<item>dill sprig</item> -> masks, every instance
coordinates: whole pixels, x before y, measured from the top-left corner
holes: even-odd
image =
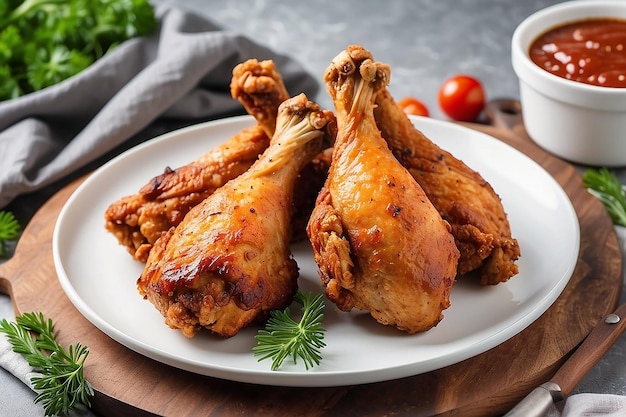
[[[290,308],[286,307],[283,311],[277,310],[272,311],[264,329],[260,329],[256,337],[257,345],[252,349],[255,356],[260,356],[259,361],[271,358],[272,362],[271,370],[278,370],[286,358],[291,357],[295,365],[299,356],[304,362],[307,370],[320,363],[321,357],[320,349],[326,345],[323,341],[326,330],[322,327],[324,304],[322,293],[316,296],[308,295],[299,290],[294,297],[294,301],[301,305],[301,317],[299,321],[295,321],[291,316]]]
[[[617,177],[605,167],[596,170],[594,169],[587,169],[583,175],[583,183],[590,193],[598,198],[604,205],[613,222],[618,225],[626,226],[626,193],[621,183]]]
[[[16,239],[21,231],[21,227],[19,223],[15,217],[11,212],[0,210],[0,258],[6,257],[7,250],[6,247],[6,243],[7,241]]]
[[[16,322],[10,322],[4,319],[0,322],[0,332],[5,333],[12,346],[14,352],[21,354],[31,366],[37,370],[41,375],[32,377],[31,382],[36,393],[35,403],[41,403],[44,408],[46,416],[66,415],[80,404],[90,407],[90,397],[94,395],[93,387],[85,378],[83,372],[84,363],[89,353],[88,348],[78,343],[70,346],[66,350],[55,340],[52,320],[46,319],[42,313],[27,313],[16,317]]]

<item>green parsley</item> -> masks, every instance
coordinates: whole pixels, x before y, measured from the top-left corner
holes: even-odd
[[[0,0],[0,100],[11,99],[58,83],[82,71],[113,48],[123,42],[134,37],[147,35],[154,31],[158,24],[153,7],[148,0]]]
[[[617,177],[605,167],[598,170],[592,169],[587,169],[583,175],[583,183],[590,193],[595,196],[603,203],[613,222],[618,225],[626,226],[626,193],[621,183]]]
[[[12,240],[16,239],[21,231],[21,227],[19,223],[13,214],[13,213],[6,211],[0,211],[0,258],[3,258],[7,256],[6,242]]]
[[[282,311],[276,310],[271,312],[265,329],[259,330],[256,337],[257,345],[253,349],[254,356],[260,356],[259,361],[271,358],[272,362],[271,370],[278,370],[286,358],[291,357],[295,365],[299,356],[304,362],[307,370],[320,363],[321,357],[320,349],[327,345],[323,342],[325,330],[322,326],[324,305],[322,293],[315,296],[307,295],[299,290],[294,297],[294,301],[301,305],[302,314],[299,322],[292,319],[289,307]]]
[[[89,408],[90,402],[89,398],[94,395],[93,388],[85,378],[83,372],[84,363],[88,355],[88,348],[80,344],[70,345],[66,351],[55,339],[53,324],[50,319],[46,319],[42,313],[27,313],[17,317],[15,322],[8,322],[5,318],[0,323],[0,332],[5,333],[15,352],[21,354],[31,366],[40,372],[42,376],[35,376],[30,379],[37,394],[35,402],[43,404],[46,416],[63,415],[67,414],[81,403]]]

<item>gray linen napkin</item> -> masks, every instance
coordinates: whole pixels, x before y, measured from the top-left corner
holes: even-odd
[[[273,59],[284,78],[288,91],[293,95],[304,92],[311,97],[318,91],[318,84],[299,64],[238,34],[227,31],[193,13],[162,4],[156,10],[161,26],[151,37],[128,40],[80,74],[53,87],[12,100],[0,102],[0,208],[4,207],[18,195],[39,189],[60,179],[117,147],[158,119],[183,119],[197,122],[244,112],[242,106],[231,98],[229,87],[233,66],[249,58]]]

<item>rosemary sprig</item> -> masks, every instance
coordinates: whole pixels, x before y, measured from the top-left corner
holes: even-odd
[[[598,170],[592,169],[587,169],[583,175],[583,183],[590,193],[598,198],[604,205],[609,215],[614,223],[622,226],[626,226],[626,193],[621,183],[617,177],[605,167]]]
[[[41,376],[35,376],[30,379],[37,394],[35,403],[41,403],[44,408],[46,416],[66,415],[80,404],[90,407],[90,398],[94,393],[92,386],[85,378],[83,372],[83,366],[89,352],[87,347],[80,344],[70,345],[66,351],[55,339],[52,320],[46,319],[42,313],[27,313],[16,317],[16,322],[8,322],[5,318],[0,323],[0,332],[5,333],[15,352],[21,354],[31,366],[40,372]]]
[[[271,312],[265,328],[258,331],[256,338],[258,344],[252,349],[255,356],[260,356],[259,361],[272,358],[272,370],[279,369],[286,358],[291,357],[295,365],[299,356],[304,362],[307,370],[320,363],[321,357],[320,349],[326,346],[323,341],[326,330],[322,327],[324,304],[322,293],[316,296],[308,295],[299,290],[294,297],[294,301],[301,305],[302,316],[298,322],[292,319],[289,306],[282,311],[276,310]]]
[[[11,212],[0,210],[0,258],[6,257],[6,241],[13,240],[17,238],[21,230],[21,226],[15,217]]]

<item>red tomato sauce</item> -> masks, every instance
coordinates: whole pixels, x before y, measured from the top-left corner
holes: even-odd
[[[625,88],[626,84],[626,20],[622,20],[606,18],[599,18],[569,23],[550,30],[537,38],[531,45],[529,52],[531,60],[540,67],[558,76],[566,79],[599,86]]]

